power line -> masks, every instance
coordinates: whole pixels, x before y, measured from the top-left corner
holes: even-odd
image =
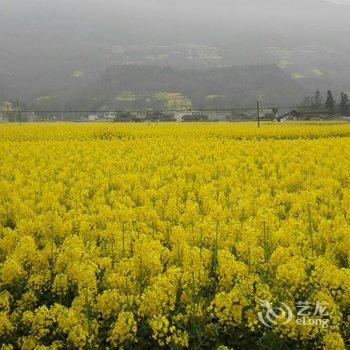
[[[205,112],[222,112],[245,111],[256,111],[258,107],[234,107],[232,108],[201,108],[179,109],[146,109],[124,110],[111,109],[107,110],[86,110],[82,109],[72,110],[20,110],[21,113],[54,113],[58,114],[77,113],[93,113],[97,114],[101,113],[105,114],[110,113],[147,113],[162,112],[166,113],[175,112],[182,113],[198,111]],[[287,109],[306,109],[311,112],[324,113],[328,112],[328,110],[319,110],[321,109],[310,110],[311,106],[292,106],[260,106],[260,110]]]

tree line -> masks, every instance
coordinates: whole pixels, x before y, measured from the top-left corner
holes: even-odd
[[[340,97],[338,101],[334,97],[333,92],[330,90],[327,91],[326,96],[323,96],[320,90],[316,90],[313,97],[307,97],[304,101],[304,106],[309,106],[313,109],[325,109],[331,114],[337,114],[337,113],[345,115],[350,115],[350,100],[348,94],[344,92],[341,92]]]

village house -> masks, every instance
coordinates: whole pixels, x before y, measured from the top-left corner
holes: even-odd
[[[182,116],[182,122],[202,122],[207,121],[209,120],[207,115],[203,115],[205,114],[202,112],[192,112],[191,114],[187,114]]]
[[[114,120],[116,122],[130,122],[132,121],[132,117],[131,113],[127,112],[116,116]]]
[[[149,121],[155,121],[164,122],[166,121],[171,122],[176,121],[175,116],[173,113],[169,113],[167,114],[160,112],[155,112],[147,115],[146,119]]]
[[[275,119],[275,121],[282,122],[287,120],[300,121],[316,121],[333,119],[334,116],[330,116],[328,111],[324,110],[312,110],[298,111],[297,109],[293,109],[289,111],[279,111],[278,115]]]

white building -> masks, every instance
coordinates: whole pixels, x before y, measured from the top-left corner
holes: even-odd
[[[96,121],[98,118],[98,116],[96,115],[89,115],[88,118],[89,121]]]

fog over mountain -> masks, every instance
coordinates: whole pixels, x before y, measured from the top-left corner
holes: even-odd
[[[290,79],[306,90],[321,89],[350,90],[350,50],[349,45],[350,23],[348,19],[350,15],[350,1],[340,3],[318,0],[220,0],[215,1],[201,0],[113,0],[0,0],[0,99],[20,99],[32,103],[52,98],[64,91],[71,91],[72,97],[100,79],[110,66],[132,64],[158,66],[170,66],[182,69],[205,69],[216,67],[257,64],[278,66],[286,79]]]

